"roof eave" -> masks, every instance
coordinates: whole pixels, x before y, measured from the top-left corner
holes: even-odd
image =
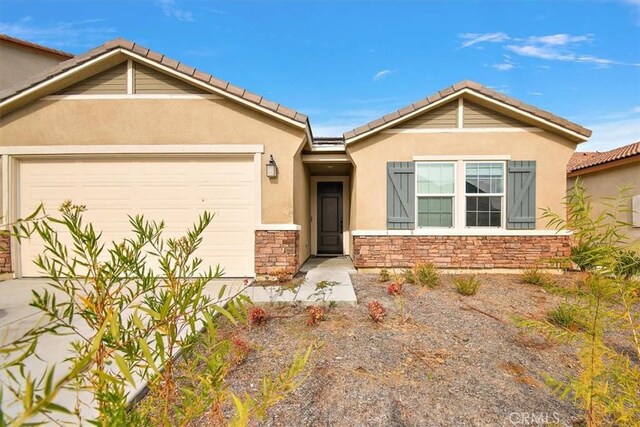
[[[451,91],[444,96],[413,111],[404,115],[401,115],[392,113],[380,118],[384,123],[361,133],[357,133],[359,127],[342,135],[347,145],[351,144],[403,122],[462,96],[467,95],[494,104],[511,111],[516,115],[524,116],[531,120],[549,127],[558,132],[570,137],[575,143],[579,144],[587,141],[592,134],[591,130],[584,128],[586,134],[582,134],[540,117],[501,101],[485,95],[470,88],[466,87],[455,91]]]

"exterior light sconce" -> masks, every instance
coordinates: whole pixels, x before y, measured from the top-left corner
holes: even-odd
[[[269,161],[266,165],[266,176],[269,178],[276,178],[278,174],[277,164],[276,163],[273,157],[273,155],[270,155]]]

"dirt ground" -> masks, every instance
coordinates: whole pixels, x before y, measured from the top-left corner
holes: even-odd
[[[325,321],[311,327],[306,325],[307,309],[301,306],[266,307],[273,318],[264,326],[247,327],[237,333],[254,348],[243,364],[237,367],[228,378],[230,388],[237,394],[256,392],[264,375],[282,371],[295,351],[316,342],[318,347],[307,366],[308,378],[298,389],[270,410],[268,419],[261,424],[265,426],[455,426],[580,425],[582,420],[581,413],[570,400],[559,400],[544,383],[544,373],[559,379],[577,367],[574,351],[570,346],[552,344],[515,326],[515,316],[543,319],[548,310],[563,301],[564,297],[534,285],[521,284],[516,275],[479,275],[482,285],[476,296],[463,297],[456,292],[450,275],[441,275],[441,284],[433,290],[406,284],[403,306],[385,291],[388,284],[377,282],[378,275],[352,275],[359,305],[331,307]],[[384,323],[376,324],[369,317],[366,304],[373,299],[380,301],[388,311]],[[575,281],[575,275],[554,276],[558,286],[570,288]]]

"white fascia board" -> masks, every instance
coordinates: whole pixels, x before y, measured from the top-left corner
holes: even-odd
[[[239,145],[241,144],[196,144],[174,145],[157,145],[80,145],[76,146],[72,145],[58,146],[0,146],[0,155],[23,156],[31,156],[95,154],[245,154],[264,153],[264,146],[259,144]]]
[[[99,62],[122,53],[120,49],[116,49],[92,59],[78,66],[76,66],[56,76],[46,80],[34,86],[8,98],[0,103],[0,109],[31,94],[49,85],[50,85],[90,67]]]
[[[511,106],[507,104],[481,94],[475,91],[466,88],[458,92],[455,92],[437,101],[427,105],[413,112],[393,120],[381,126],[363,133],[345,141],[347,145],[389,128],[399,123],[424,113],[456,98],[464,95],[468,95],[508,110],[515,113],[516,116],[520,115],[528,118],[536,122],[544,124],[560,132],[570,135],[583,141],[589,140],[588,138],[566,128],[522,110]]]
[[[271,110],[232,94],[207,83],[186,75],[166,66],[156,62],[130,51],[123,50],[122,53],[153,68],[161,70],[178,78],[186,81],[195,86],[203,88],[207,90],[212,91],[226,98],[231,99],[251,108],[255,109],[302,129],[308,128],[307,124],[296,121]]]

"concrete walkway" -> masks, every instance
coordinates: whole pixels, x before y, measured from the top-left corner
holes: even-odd
[[[276,285],[270,286],[253,286],[245,292],[255,304],[276,303],[298,303],[310,305],[326,302],[331,302],[355,305],[358,301],[349,275],[357,273],[349,257],[341,256],[339,257],[312,257],[303,265],[300,271],[306,275],[301,285],[294,288],[289,288]]]

